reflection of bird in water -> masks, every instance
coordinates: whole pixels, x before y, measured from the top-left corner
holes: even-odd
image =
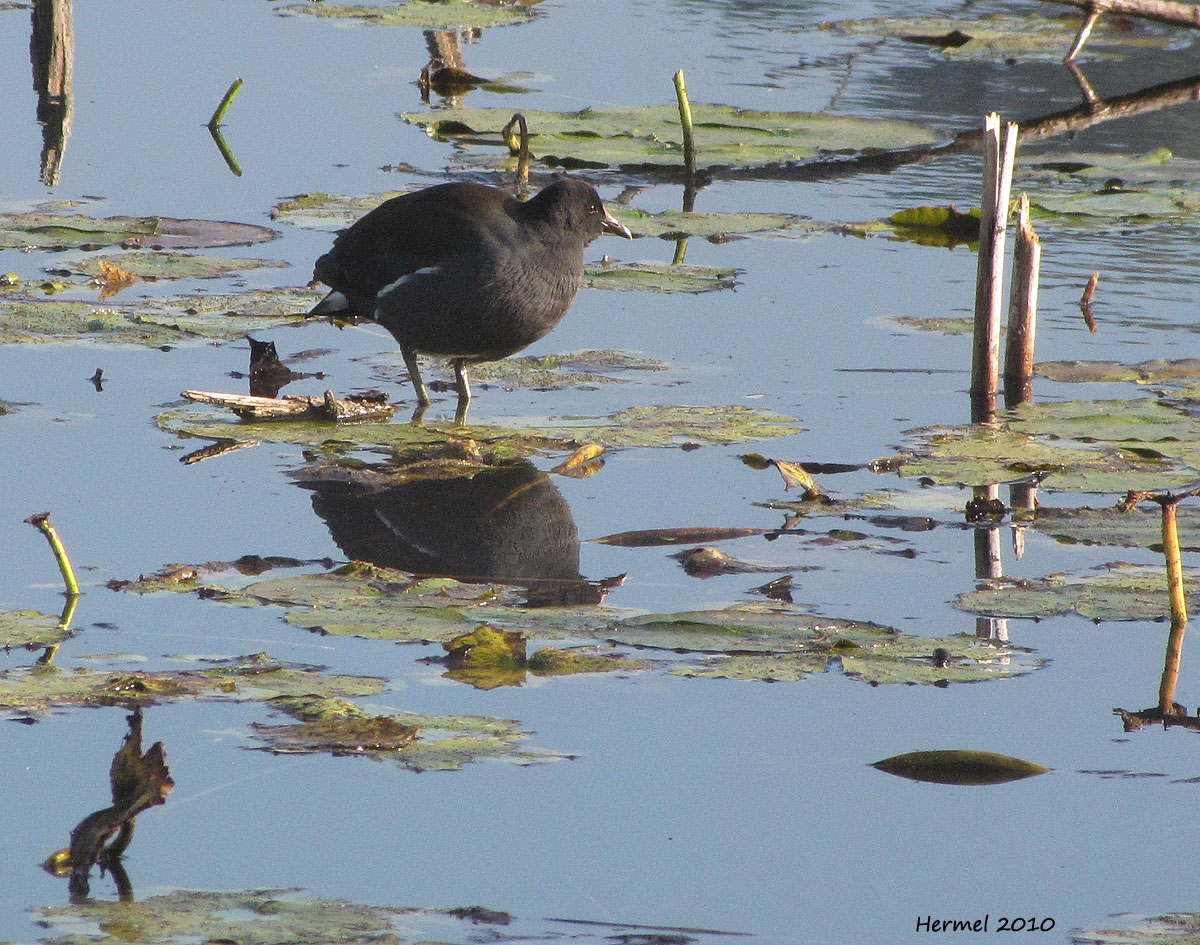
[[[451,182],[395,197],[381,204],[338,236],[331,250],[317,260],[313,277],[331,287],[331,293],[311,310],[313,315],[337,314],[370,318],[384,326],[397,339],[420,405],[430,403],[416,360],[418,352],[451,358],[459,395],[458,418],[463,419],[471,396],[466,364],[507,357],[546,335],[566,314],[582,281],[584,248],[603,232],[632,237],[629,230],[607,213],[594,187],[580,180],[561,177],[525,203],[498,189],[471,182]]]
[[[389,477],[378,469],[359,471],[307,467],[296,474],[297,483],[314,492],[313,508],[329,527],[331,536],[347,557],[418,574],[448,576],[469,582],[500,582],[526,588],[529,606],[549,606],[600,602],[613,582],[589,583],[579,572],[579,537],[569,506],[548,475],[522,459],[509,465],[484,467],[470,475],[415,479],[402,473]]]

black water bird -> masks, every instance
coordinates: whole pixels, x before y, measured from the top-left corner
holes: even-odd
[[[564,317],[582,281],[584,247],[604,232],[632,238],[631,232],[608,213],[594,188],[582,181],[562,176],[525,203],[494,187],[470,182],[446,183],[386,200],[338,236],[331,250],[316,261],[314,276],[333,290],[310,313],[366,317],[384,326],[397,339],[421,407],[430,403],[417,363],[417,353],[448,357],[455,371],[460,419],[471,396],[466,364],[508,357],[544,336]]]

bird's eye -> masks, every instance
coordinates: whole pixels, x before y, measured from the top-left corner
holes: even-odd
[[[601,208],[599,204],[594,204],[589,206],[588,210],[589,214],[595,214],[601,212]]]

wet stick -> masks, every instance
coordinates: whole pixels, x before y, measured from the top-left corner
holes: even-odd
[[[1005,352],[1005,405],[1011,407],[1031,400],[1041,248],[1040,241],[1032,227],[1028,196],[1022,193],[1018,210],[1007,340]]]
[[[981,205],[980,238],[977,272],[971,390],[971,422],[984,422],[994,415],[995,395],[999,385],[999,344],[1003,265],[1008,206],[1018,131],[1017,124],[1007,122],[1002,148],[999,115],[993,112],[986,116],[984,122],[985,156]]]
[[[221,122],[225,114],[240,90],[243,84],[243,79],[239,77],[232,82],[213,114],[208,123],[209,130],[215,130]]]
[[[68,555],[49,519],[49,513],[39,513],[25,520],[28,524],[32,525],[45,535],[54,554],[64,581],[67,595],[78,596],[80,592]]]
[[[677,97],[682,130],[685,168],[686,173],[689,180],[694,179],[696,172],[696,159],[691,110],[686,88],[683,70],[678,70],[674,75],[673,79]]]

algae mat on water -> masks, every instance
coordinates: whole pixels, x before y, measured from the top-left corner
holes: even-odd
[[[938,136],[922,127],[904,122],[816,113],[753,111],[727,105],[695,103],[691,105],[698,168],[721,166],[750,167],[794,163],[876,149],[896,149],[938,142]],[[542,164],[567,167],[614,167],[649,171],[682,168],[683,151],[678,109],[674,104],[612,110],[592,109],[563,113],[526,110],[532,155]],[[503,109],[459,109],[427,113],[402,113],[404,121],[420,126],[434,139],[464,143],[504,146],[504,153],[482,156],[485,163],[504,164],[510,156],[499,134],[513,112]]]

